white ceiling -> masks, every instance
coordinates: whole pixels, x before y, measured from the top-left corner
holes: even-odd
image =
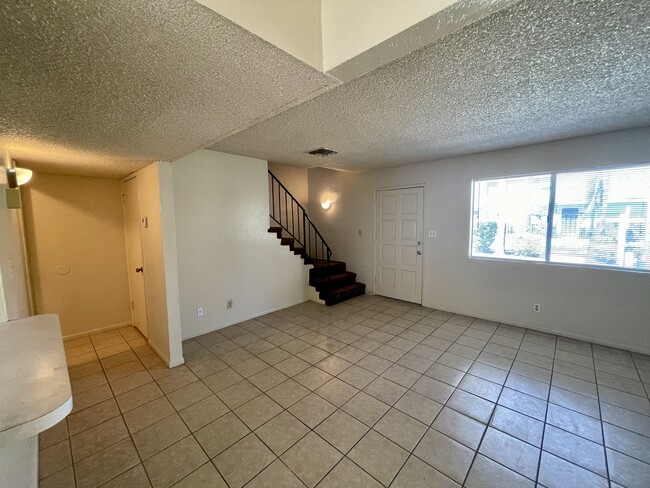
[[[124,176],[153,160],[174,160],[303,101],[339,83],[336,79],[320,72],[194,1],[176,0],[68,0],[48,1],[13,0],[0,3],[0,65],[2,69],[0,89],[0,146],[6,146],[19,164],[42,171],[112,177]]]
[[[602,1],[555,0],[545,1],[524,0],[376,70],[212,145],[211,149],[308,167],[319,166],[350,170],[364,170],[432,160],[445,157],[641,126],[650,125],[650,0]],[[326,158],[307,155],[306,151],[322,146],[335,149],[340,153]]]

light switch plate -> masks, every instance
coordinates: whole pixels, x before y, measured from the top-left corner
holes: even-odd
[[[428,233],[428,237],[431,238],[437,238],[437,231],[435,230],[429,230]]]

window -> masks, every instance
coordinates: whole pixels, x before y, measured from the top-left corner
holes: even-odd
[[[474,189],[473,256],[519,259],[545,260],[547,221],[550,186],[550,175],[508,178],[497,180],[475,182]]]
[[[650,225],[649,203],[650,199],[650,165],[591,171],[576,171],[530,176],[474,181],[473,188],[472,234],[470,255],[474,257],[527,260],[589,266],[601,266],[650,271],[650,233],[646,231]]]

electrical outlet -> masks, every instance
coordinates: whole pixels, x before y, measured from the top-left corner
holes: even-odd
[[[227,301],[227,309],[232,309],[233,305],[233,301],[234,300],[230,299],[228,300]]]
[[[197,315],[198,317],[202,317],[204,315],[204,311],[203,307],[198,307],[197,310]]]
[[[435,230],[429,230],[428,233],[428,237],[431,238],[437,238],[437,231]]]
[[[533,307],[533,312],[541,312],[541,305],[539,304],[534,304]]]

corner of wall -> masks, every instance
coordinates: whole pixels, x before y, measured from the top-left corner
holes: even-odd
[[[175,209],[172,166],[170,162],[158,161],[158,172],[160,192],[161,218],[163,254],[166,290],[166,297],[169,338],[169,367],[174,367],[184,363],[182,348],[182,332],[180,306],[180,297],[175,215]]]

